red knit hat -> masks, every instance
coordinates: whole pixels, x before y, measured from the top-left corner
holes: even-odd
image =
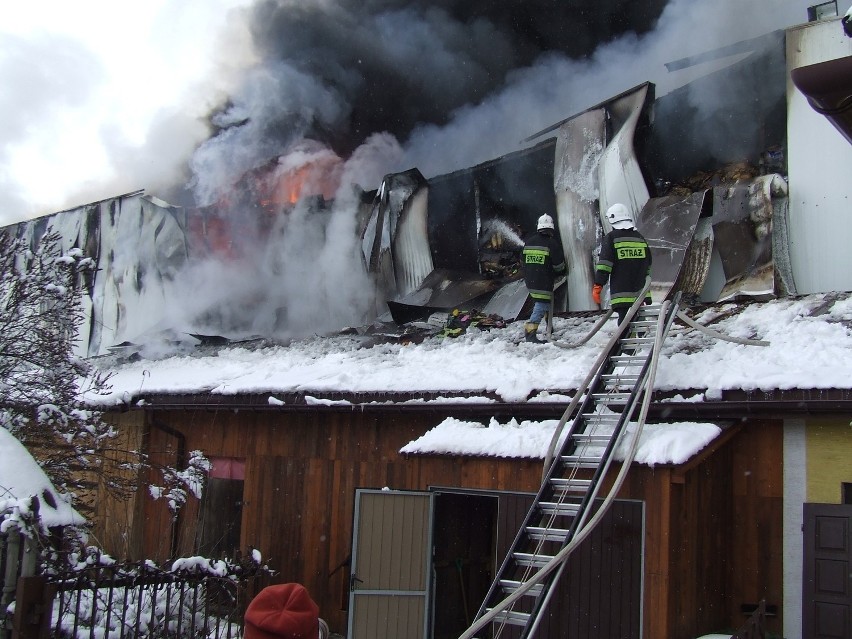
[[[250,603],[245,614],[244,639],[317,639],[319,632],[319,610],[317,605],[311,598],[304,586],[296,583],[287,583],[265,587]]]

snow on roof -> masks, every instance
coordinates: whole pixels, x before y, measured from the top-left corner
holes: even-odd
[[[304,393],[313,404],[332,404],[322,396],[340,392],[357,393],[445,394],[447,403],[461,401],[453,395],[468,394],[484,404],[496,397],[503,402],[569,401],[571,391],[580,385],[616,326],[614,318],[582,348],[564,348],[554,344],[535,345],[523,342],[523,321],[484,331],[471,328],[457,338],[430,336],[417,343],[409,339],[391,339],[375,344],[375,336],[342,335],[304,339],[287,345],[237,346],[125,363],[101,359],[101,365],[113,372],[111,392],[94,400],[105,408],[139,402],[145,395],[166,394],[233,395],[268,393],[271,406],[282,401],[275,394]],[[719,398],[724,390],[849,389],[852,385],[852,296],[832,293],[746,304],[729,303],[707,307],[690,317],[724,335],[768,341],[769,346],[749,346],[716,339],[682,325],[674,325],[664,345],[656,376],[655,390],[688,393],[687,402]],[[547,421],[484,425],[447,420],[401,451],[407,453],[476,454],[543,458],[555,424]],[[681,425],[664,430],[647,427],[639,457],[643,463],[680,463],[702,448],[719,431],[707,424]],[[553,336],[562,344],[575,342],[587,334],[600,315],[554,317]]]
[[[0,512],[10,513],[0,528],[20,516],[29,514],[32,510],[31,497],[37,497],[39,501],[39,515],[44,528],[63,525],[82,525],[85,519],[59,495],[46,475],[23,445],[5,428],[0,427]]]
[[[437,426],[402,448],[400,452],[404,454],[443,454],[542,459],[547,451],[558,420],[528,421],[517,422],[513,419],[503,425],[492,418],[488,425],[448,418]],[[690,423],[644,424],[634,461],[643,465],[674,464],[683,463],[705,447],[723,431],[716,423]],[[630,424],[616,451],[615,461],[624,461],[631,433],[635,431],[636,424]]]

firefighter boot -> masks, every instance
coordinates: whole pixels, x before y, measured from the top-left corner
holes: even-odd
[[[542,340],[538,339],[537,334],[538,325],[533,323],[525,323],[524,327],[525,331],[525,341],[533,343],[543,343]]]

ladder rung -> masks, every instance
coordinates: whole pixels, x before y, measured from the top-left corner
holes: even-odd
[[[527,553],[515,552],[513,556],[517,565],[525,567],[541,568],[548,564],[553,559],[553,555],[548,555]]]
[[[581,479],[553,477],[549,481],[553,487],[563,493],[579,493],[584,494],[592,487],[592,480],[588,479]]]
[[[610,392],[608,393],[593,393],[592,395],[596,402],[607,404],[625,404],[629,399],[632,393],[622,392]]]
[[[592,434],[578,433],[571,436],[574,440],[588,444],[603,446],[609,443],[611,439],[611,434]]]
[[[620,414],[615,413],[611,414],[587,413],[583,413],[582,416],[588,426],[607,425],[614,425],[620,420]]]
[[[575,503],[542,501],[537,504],[539,508],[544,514],[570,517],[576,516],[579,511],[579,504]]]
[[[529,538],[538,541],[552,541],[561,543],[565,541],[569,533],[568,529],[556,528],[549,528],[534,526],[530,526],[526,528],[526,532]]]
[[[516,591],[522,586],[524,582],[513,580],[506,580],[504,579],[499,582],[504,593],[508,595]],[[544,592],[543,584],[539,583],[532,586],[525,592],[525,596],[537,597]]]
[[[609,373],[605,373],[601,375],[601,379],[607,382],[612,381],[621,381],[635,383],[640,377],[638,373],[614,372]]]
[[[597,468],[602,459],[601,455],[570,455],[561,455],[560,460],[567,465],[574,467],[578,466],[584,468]]]
[[[648,359],[649,355],[645,353],[645,355],[614,355],[608,359],[612,363],[619,366],[641,366],[645,364]]]
[[[526,626],[531,616],[531,614],[514,611],[499,611],[493,618],[493,623],[503,623],[518,626]],[[494,608],[487,608],[486,611],[489,612]]]
[[[656,337],[647,337],[629,336],[627,337],[623,337],[619,340],[622,344],[637,345],[651,345],[656,341]]]
[[[574,455],[565,455],[561,458],[564,463],[569,465],[574,468],[589,468],[593,470],[601,465],[601,457],[596,457],[587,461],[578,461]]]

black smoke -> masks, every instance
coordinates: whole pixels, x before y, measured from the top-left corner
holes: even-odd
[[[472,108],[501,91],[518,72],[553,54],[580,61],[602,44],[628,34],[644,34],[653,28],[667,0],[631,3],[608,0],[533,0],[510,2],[446,0],[424,3],[409,0],[339,0],[335,2],[314,2],[302,0],[262,0],[251,6],[248,24],[258,64],[247,73],[227,105],[212,113],[211,120],[217,131],[193,158],[197,195],[208,202],[222,183],[286,153],[290,145],[304,138],[317,140],[345,158],[374,134],[387,134],[404,145],[413,130],[446,125],[461,109]]]
[[[255,7],[250,26],[258,54],[271,66],[282,64],[297,69],[315,80],[346,105],[331,122],[316,117],[300,122],[305,114],[281,113],[269,119],[264,130],[272,137],[286,139],[295,119],[297,127],[329,144],[341,154],[348,154],[372,132],[386,131],[403,140],[416,124],[445,124],[455,108],[476,103],[503,86],[509,71],[530,65],[545,52],[559,52],[575,58],[590,54],[596,46],[630,31],[642,33],[653,27],[665,1],[634,3],[594,0],[573,1],[545,0],[507,2],[446,0],[429,4],[407,0],[342,1],[328,7],[267,0]]]

